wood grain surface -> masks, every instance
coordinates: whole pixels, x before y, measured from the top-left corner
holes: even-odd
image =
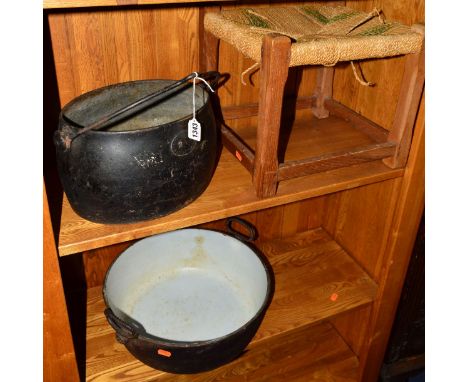
[[[354,128],[359,130],[367,135],[372,139],[377,142],[386,142],[388,138],[388,132],[380,126],[352,110],[348,108],[336,101],[332,99],[328,99],[324,102],[326,107],[333,115],[343,119],[348,122],[351,122]]]
[[[376,143],[342,151],[324,154],[320,156],[299,160],[286,162],[280,165],[277,175],[278,181],[281,181],[316,173],[354,165],[389,157],[395,153],[395,144],[390,142],[384,143]]]
[[[361,367],[361,375],[363,380],[370,381],[377,379],[392,326],[400,295],[414,242],[424,207],[425,155],[425,100],[423,95],[414,132],[414,145],[408,160],[408,165],[401,183],[401,191],[396,205],[390,232],[385,248],[384,257],[378,278],[380,282],[379,295],[378,301],[373,306],[369,330],[377,334],[369,337],[364,351],[366,358]],[[406,257],[401,254],[408,254]]]
[[[195,7],[185,8],[163,8],[156,10],[149,8],[102,10],[101,9],[59,13],[50,13],[48,17],[56,67],[57,81],[59,85],[59,95],[62,106],[79,95],[103,86],[121,82],[145,79],[179,79],[198,68],[198,13]]]
[[[286,238],[295,234],[320,227],[323,217],[323,212],[327,196],[310,198],[305,201],[300,201],[248,213],[238,216],[255,226],[258,234],[256,241],[257,245],[274,238]],[[112,261],[125,249],[135,241],[126,242],[83,252],[84,271],[86,280],[86,284],[89,288],[103,285],[105,275]],[[226,218],[201,224],[196,227],[226,232]]]
[[[264,36],[262,44],[262,52],[260,68],[260,82],[258,122],[256,132],[257,142],[255,152],[253,175],[253,184],[256,194],[260,197],[268,197],[276,194],[277,186],[278,156],[277,152],[280,132],[284,89],[288,75],[289,63],[291,55],[291,40],[287,36],[272,33]]]
[[[375,302],[340,314],[330,320],[336,330],[333,338],[341,337],[360,359],[358,380],[372,381],[376,379],[398,299],[401,279],[404,275],[416,220],[423,201],[424,125],[420,109],[408,163],[404,170],[391,170],[376,162],[283,182],[278,197],[257,201],[249,189],[250,179],[246,170],[234,159],[226,159],[227,173],[215,175],[215,182],[232,182],[229,194],[220,194],[218,190],[183,213],[175,213],[174,217],[140,225],[108,227],[90,223],[79,218],[64,200],[59,247],[60,256],[117,243],[115,248],[95,249],[84,256],[88,278],[96,285],[102,284],[102,275],[111,259],[127,245],[118,243],[152,234],[203,222],[220,229],[226,216],[242,214],[257,225],[260,234],[259,242],[289,235],[322,225],[362,268],[375,278],[379,288]],[[199,14],[197,5],[186,4],[175,6],[123,7],[45,11],[49,23],[61,106],[93,88],[123,81],[159,78],[180,78],[199,67]],[[349,63],[336,64],[333,85],[333,96],[339,102],[388,130],[393,126],[405,61],[401,56],[390,59],[367,60],[360,63],[366,80],[377,83],[374,87],[361,86],[355,79]],[[223,107],[258,103],[259,74],[256,70],[245,76],[246,85],[241,85],[240,74],[254,63],[221,41],[219,48],[219,69],[229,77],[218,93]],[[385,17],[409,25],[424,21],[424,0],[349,0],[345,6],[369,12],[375,8],[382,9]],[[121,347],[115,354],[112,378],[127,380],[150,380],[154,371],[142,368],[141,363],[128,359],[128,353]],[[316,67],[290,69],[286,89],[286,96],[310,97],[316,85]],[[303,356],[295,364],[295,372],[282,379],[310,381],[306,371],[323,380],[338,380],[342,377],[321,375],[308,366],[314,357]],[[102,339],[96,342],[96,363],[103,357],[111,361],[114,346],[120,346],[109,332],[108,345],[99,345]],[[279,360],[263,349],[252,365],[278,364],[277,370],[285,370],[279,365],[291,363],[291,357]],[[251,134],[256,117],[233,120],[232,126],[241,136]],[[330,142],[318,136],[317,144],[294,151],[301,159]],[[318,346],[329,337],[324,337],[310,348],[304,341],[300,346],[313,355],[328,354],[326,348]],[[225,375],[244,375],[249,369],[248,364],[239,364]],[[56,298],[52,308],[59,312],[65,305]],[[247,5],[231,2],[222,4],[225,9]],[[60,277],[56,272],[47,287],[53,287]],[[127,5],[133,2],[112,0],[113,5]],[[129,361],[133,366],[119,368],[119,363]],[[222,381],[223,374],[206,379]],[[61,1],[47,0],[45,3],[63,5]],[[254,5],[268,6],[269,1],[260,1]],[[65,372],[55,365],[55,375]],[[60,210],[61,206],[51,205],[53,211]],[[94,2],[90,0],[85,4],[91,8]],[[50,347],[50,359],[56,357]],[[106,379],[97,373],[94,378]],[[64,341],[72,337],[63,335]]]
[[[393,168],[405,166],[408,156],[410,148],[413,129],[415,123],[424,86],[425,78],[425,50],[423,45],[422,50],[416,54],[411,54],[406,57],[405,68],[395,116],[392,128],[389,134],[389,141],[397,143],[397,149],[394,156],[383,160],[384,163]],[[414,25],[413,29],[418,30],[424,34],[424,27],[420,25]]]
[[[280,183],[276,197],[259,199],[255,194],[249,172],[229,153],[224,152],[217,166],[214,176],[205,192],[195,201],[183,209],[161,218],[133,224],[108,225],[93,223],[78,216],[71,208],[65,196],[63,201],[61,225],[59,240],[59,252],[61,256],[140,238],[150,235],[206,222],[301,200],[400,176],[404,171],[400,169],[392,170],[378,161],[361,164],[349,167],[288,180]],[[315,119],[315,123],[310,127],[311,110],[303,110],[303,117],[299,116],[285,155],[285,160],[298,160],[310,154],[320,154],[324,152],[342,150],[373,142],[368,137],[341,120],[332,118],[328,121]],[[247,138],[248,143],[255,147],[255,128],[252,127],[247,135],[253,139]],[[312,146],[312,141],[317,144]]]
[[[181,377],[155,371],[135,360],[122,345],[116,342],[113,329],[108,325],[103,314],[104,304],[99,287],[88,290],[87,337],[87,381],[116,380],[128,381],[171,380],[193,380],[197,381],[222,380],[277,380],[287,377],[299,380],[326,381],[333,376],[339,381],[354,380],[357,363],[354,355],[334,333],[329,324],[314,329],[311,325],[332,316],[368,303],[372,300],[377,287],[370,277],[334,242],[324,230],[320,228],[284,238],[264,242],[260,247],[268,259],[275,273],[275,291],[273,299],[259,330],[243,356],[237,360],[219,369],[189,377]],[[347,370],[341,370],[344,362]],[[336,361],[327,365],[332,359]]]
[[[329,115],[329,110],[325,106],[325,99],[332,99],[333,95],[333,89],[334,67],[320,67],[317,71],[317,83],[313,95],[317,99],[316,103],[312,109],[314,114],[317,118],[327,118]]]
[[[361,378],[365,380],[374,381],[377,377],[390,331],[397,302],[407,265],[408,258],[416,232],[424,202],[424,98],[417,119],[414,138],[416,144],[410,156],[409,166],[403,179],[396,179],[332,195],[327,200],[327,211],[325,215],[324,226],[336,239],[356,260],[380,285],[378,298],[373,308],[366,307],[354,312],[348,313],[334,319],[333,324],[357,355],[362,354],[363,358]],[[407,199],[404,211],[408,210],[404,222],[398,218],[398,226],[395,226],[395,220],[402,211],[400,204]],[[366,222],[357,226],[356,221]],[[372,359],[366,362],[368,355]],[[369,333],[379,333],[374,336]]]
[[[330,381],[345,382],[357,381],[358,361],[356,357],[349,349],[330,324],[321,324],[314,327],[295,331],[284,338],[279,342],[267,348],[252,346],[239,358],[226,365],[215,370],[193,375],[178,375],[160,372],[149,367],[134,359],[123,346],[117,343],[111,352],[104,354],[108,359],[110,368],[100,373],[91,375],[87,378],[87,382],[116,381],[169,381],[176,382],[241,381],[245,382],[266,381],[303,381],[326,382]],[[114,362],[122,366],[111,366]]]
[[[277,196],[266,199],[257,199],[251,188],[251,181],[248,175],[233,175],[228,178],[224,178],[220,175],[211,183],[222,182],[231,182],[235,179],[242,182],[226,192],[211,186],[199,199],[187,207],[168,216],[147,222],[124,225],[105,225],[91,222],[83,219],[73,212],[66,198],[64,198],[59,247],[59,254],[63,256],[152,235],[240,214],[323,195],[336,191],[357,187],[387,179],[401,176],[403,169],[389,170],[383,163],[374,162],[294,179],[280,185]],[[225,153],[226,162],[231,166],[241,166],[229,153]]]
[[[356,81],[351,67],[348,63],[336,65],[335,69],[334,90],[334,99],[354,110],[388,130],[392,127],[396,109],[405,62],[404,56],[386,59],[365,60],[360,62],[366,80],[376,83],[371,87],[363,86]],[[411,25],[424,21],[424,0],[347,0],[345,6],[362,11],[369,12],[375,9],[381,10],[385,19],[400,22],[406,25]]]
[[[44,292],[43,299],[43,381],[48,382],[62,381],[79,382],[79,378],[78,369],[69,325],[69,321],[64,292],[61,278],[57,252],[49,211],[49,207],[45,187],[43,187],[43,200],[44,204],[43,223],[44,235],[43,250],[44,254],[43,261],[43,288]]]
[[[379,283],[379,272],[384,260],[385,243],[389,238],[393,214],[401,183],[399,178],[333,194],[326,200],[323,225],[325,229],[334,237],[337,242],[351,254],[357,263],[361,266]],[[343,315],[332,322],[356,354],[360,355],[363,350],[367,325],[370,318],[370,310],[362,309],[355,312]]]
[[[241,140],[233,131],[223,124],[221,127],[221,129],[223,148],[227,150],[238,159],[241,164],[252,174],[253,173],[254,165],[255,154],[252,149]]]

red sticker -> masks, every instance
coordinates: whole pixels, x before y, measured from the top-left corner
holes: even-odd
[[[331,302],[332,301],[336,301],[338,297],[338,294],[337,293],[333,293],[330,297]]]
[[[236,151],[235,155],[238,160],[241,161],[242,161],[243,158],[240,152],[236,150]]]
[[[157,354],[167,357],[171,357],[171,352],[166,350],[160,349],[158,349],[157,352]]]

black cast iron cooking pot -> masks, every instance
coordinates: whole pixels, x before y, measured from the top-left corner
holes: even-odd
[[[59,175],[65,192],[74,211],[83,218],[100,223],[128,223],[151,219],[169,214],[189,204],[205,190],[213,174],[218,154],[217,129],[208,91],[200,85],[196,85],[196,118],[202,125],[201,141],[196,141],[188,138],[188,123],[192,116],[192,84],[186,80],[183,88],[165,99],[140,111],[136,115],[122,114],[115,123],[103,130],[90,130],[80,135],[81,129],[94,123],[104,116],[111,114],[142,98],[167,87],[176,82],[164,80],[144,80],[117,84],[101,88],[79,96],[64,107],[59,118],[59,125],[54,137]]]
[[[273,292],[273,275],[267,261],[248,245],[237,239],[241,236],[232,237],[223,233],[202,229],[184,229],[173,232],[152,236],[135,243],[117,257],[106,273],[103,290],[106,307],[105,314],[111,326],[115,329],[117,338],[137,359],[154,368],[174,373],[195,373],[213,369],[238,357],[255,334],[265,314]],[[238,218],[230,218],[229,224]]]

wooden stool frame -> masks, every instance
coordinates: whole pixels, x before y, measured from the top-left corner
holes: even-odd
[[[330,113],[353,123],[353,127],[370,137],[374,143],[352,149],[294,161],[278,162],[278,145],[284,88],[288,74],[291,49],[291,41],[287,36],[271,33],[263,38],[260,68],[260,91],[258,104],[240,106],[224,109],[223,113],[227,119],[258,115],[256,150],[252,150],[225,125],[221,127],[224,146],[237,157],[240,162],[252,175],[253,183],[257,196],[261,198],[275,196],[278,182],[284,180],[370,161],[381,160],[390,168],[404,168],[408,157],[412,134],[418,107],[424,85],[424,40],[422,48],[418,53],[406,55],[405,67],[393,124],[390,132],[333,99],[333,87],[334,67],[320,67],[317,76],[317,84],[313,95],[307,101],[303,100],[296,105],[296,109],[310,107],[316,118],[327,118]],[[200,66],[202,70],[218,70],[219,39],[201,28]]]

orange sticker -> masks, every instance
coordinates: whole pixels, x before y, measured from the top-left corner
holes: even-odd
[[[338,297],[338,294],[337,293],[333,293],[330,297],[331,302],[332,301],[336,301]]]
[[[239,161],[242,161],[243,158],[240,152],[236,150],[235,156],[236,156]]]
[[[166,350],[160,349],[158,349],[157,352],[160,355],[167,357],[171,357],[171,352]]]

